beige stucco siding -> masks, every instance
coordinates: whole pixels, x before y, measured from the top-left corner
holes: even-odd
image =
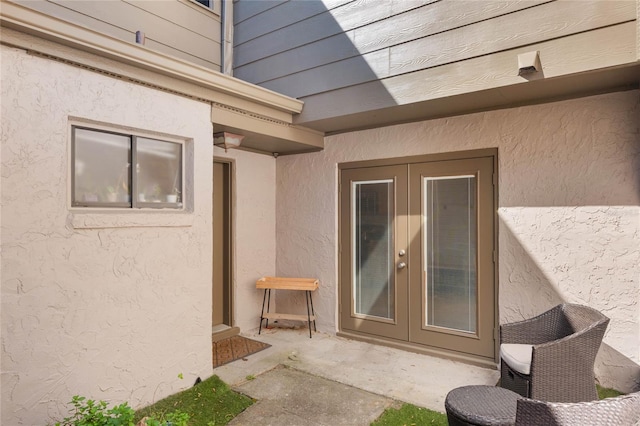
[[[2,74],[1,225],[2,262],[1,312],[2,424],[46,424],[61,419],[65,403],[75,394],[117,403],[127,401],[136,408],[193,385],[196,378],[211,376],[212,168],[214,156],[234,160],[234,324],[244,330],[257,328],[263,295],[254,288],[257,277],[275,274],[276,159],[270,156],[213,147],[210,105],[25,53],[21,50],[2,46]],[[123,132],[151,132],[151,136],[176,138],[186,140],[186,208],[184,212],[87,211],[69,208],[70,123],[99,125]]]
[[[611,320],[597,366],[597,374],[604,384],[626,390],[640,388],[640,164],[640,92],[636,90],[567,101],[446,118],[337,135],[326,138],[324,152],[278,158],[277,273],[283,275],[317,277],[322,283],[314,300],[320,329],[330,332],[337,330],[337,175],[337,164],[343,162],[495,147],[499,149],[499,310],[501,323],[527,318],[562,302],[583,303],[603,311]]]
[[[28,54],[2,45],[2,355],[2,424],[44,424],[60,418],[58,408],[76,394],[117,402],[128,401],[136,408],[192,385],[197,377],[211,376],[211,227],[212,155],[210,109],[208,105]],[[67,200],[69,187],[69,117],[93,120],[124,130],[130,128],[188,139],[193,155],[191,188],[193,195],[192,213],[127,213],[96,215],[71,211]]]

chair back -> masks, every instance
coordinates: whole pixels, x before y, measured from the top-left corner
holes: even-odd
[[[576,304],[563,304],[562,309],[565,319],[566,324],[565,327],[568,327],[570,332],[566,335],[572,334],[592,328],[598,325],[606,324],[609,322],[609,318],[604,315],[600,312],[590,307]]]

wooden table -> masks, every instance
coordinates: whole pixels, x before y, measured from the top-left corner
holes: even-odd
[[[266,321],[265,327],[268,327],[268,321],[282,319],[308,322],[310,338],[312,337],[311,322],[313,322],[314,331],[317,331],[315,322],[316,318],[312,300],[312,292],[318,288],[319,284],[318,279],[308,278],[263,277],[256,281],[256,289],[264,289],[262,309],[260,321],[259,334],[261,333],[262,324],[265,319]],[[307,310],[307,315],[280,313],[270,312],[271,290],[282,290],[305,291]],[[266,305],[266,313],[265,310],[265,303]]]

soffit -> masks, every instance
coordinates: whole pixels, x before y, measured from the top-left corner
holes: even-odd
[[[240,149],[250,150],[256,152],[283,155],[298,153],[318,151],[323,149],[324,139],[324,134],[307,128],[249,113],[243,110],[232,108],[225,105],[214,103],[212,107],[212,120],[215,134],[223,131],[240,134],[244,136]]]
[[[636,63],[628,66],[616,67],[554,78],[531,81],[521,84],[472,92],[458,95],[394,106],[315,120],[294,119],[294,123],[323,132],[328,135],[398,124],[499,109],[557,101],[611,92],[638,89],[640,85],[640,64]]]
[[[2,28],[2,44],[24,49],[30,52],[141,84],[213,104],[212,111],[230,110],[236,113],[215,115],[212,120],[215,130],[232,129],[239,133],[247,134],[247,147],[266,152],[295,153],[323,149],[323,133],[292,125],[293,116],[302,110],[303,102],[229,76],[147,48],[141,45],[124,41],[42,13],[14,3],[4,1],[0,10],[0,24]]]

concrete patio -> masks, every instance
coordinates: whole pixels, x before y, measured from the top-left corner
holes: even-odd
[[[444,413],[444,399],[449,391],[460,386],[472,384],[496,384],[499,378],[499,371],[453,361],[347,339],[322,333],[313,333],[313,339],[309,338],[307,329],[277,329],[263,330],[262,335],[243,333],[247,337],[267,343],[272,347],[242,359],[217,368],[212,371],[232,387],[258,399],[267,398],[264,388],[280,391],[281,395],[266,402],[271,404],[275,399],[282,407],[299,405],[300,395],[295,389],[296,379],[301,382],[313,379],[329,398],[334,392],[343,392],[371,407],[370,414],[374,419],[387,407],[400,402],[407,402]],[[275,406],[263,411],[257,403],[249,410],[259,414],[260,424],[281,424],[284,419]],[[356,405],[345,404],[345,411],[361,420],[351,424],[368,424],[370,419],[358,415]],[[290,418],[288,424],[330,424],[330,420],[308,423],[301,423]],[[322,379],[346,386],[332,390],[331,385]],[[250,420],[239,417],[236,424],[250,424]],[[299,407],[310,415],[317,416],[307,407]],[[335,398],[327,402],[328,406],[335,407]],[[359,389],[373,395],[359,394]],[[247,380],[247,376],[254,376],[256,380]],[[288,405],[288,398],[297,400]],[[309,394],[317,398],[318,392]],[[290,368],[275,368],[282,365]],[[282,382],[275,384],[280,378]]]

